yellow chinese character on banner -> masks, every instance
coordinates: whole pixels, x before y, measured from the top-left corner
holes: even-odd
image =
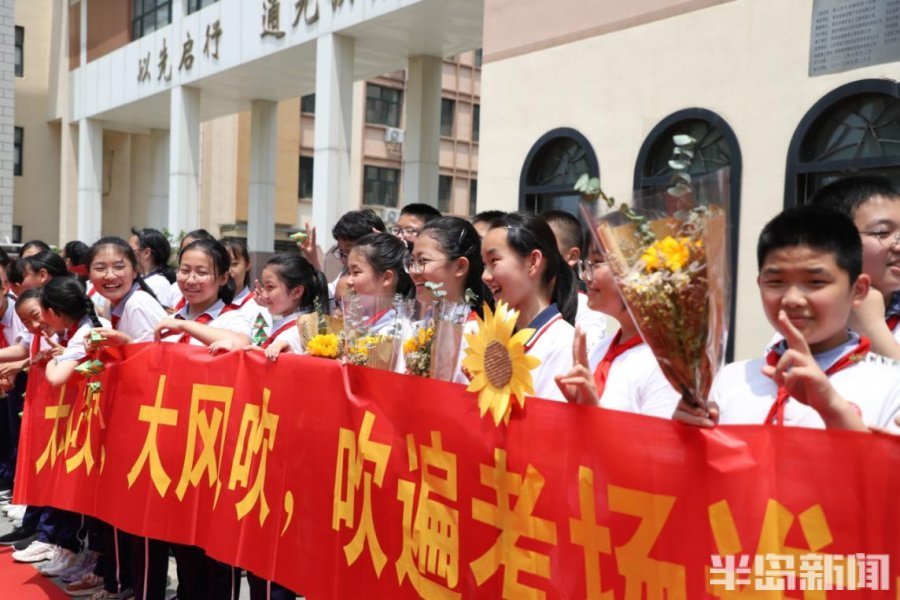
[[[147,434],[141,452],[127,475],[128,488],[131,488],[149,460],[151,478],[157,491],[161,497],[165,496],[171,481],[162,464],[160,457],[157,437],[159,426],[176,426],[179,411],[169,408],[163,408],[162,404],[167,376],[161,375],[159,379],[154,405],[141,405],[138,420],[148,423]]]
[[[586,580],[586,597],[590,600],[614,600],[613,591],[602,591],[601,573],[599,562],[600,553],[612,554],[610,533],[609,529],[598,525],[596,519],[596,508],[593,470],[583,466],[579,466],[579,497],[580,515],[579,519],[569,519],[571,543],[584,547],[584,564]]]
[[[106,428],[100,412],[100,403],[101,393],[89,387],[86,389],[85,406],[78,416],[75,425],[67,432],[67,447],[76,450],[70,454],[66,461],[66,472],[71,472],[84,464],[88,475],[92,470],[95,462],[92,434],[95,423],[102,429]]]
[[[811,551],[815,553],[833,542],[828,524],[820,505],[813,506],[799,515],[800,528],[809,548],[803,549],[786,546],[786,540],[795,520],[793,513],[771,498],[767,503],[758,543],[756,556],[775,555],[791,555],[798,564],[802,564],[802,558]],[[740,555],[743,551],[743,545],[738,534],[734,519],[727,501],[723,500],[709,506],[708,513],[710,524],[719,556]],[[754,577],[750,584],[732,589],[711,585],[707,576],[707,593],[722,600],[752,599],[761,598],[776,600],[786,598],[783,590],[770,590],[763,572],[757,572],[764,569],[764,561],[754,561]],[[825,591],[808,589],[803,591],[803,600],[822,600],[826,598]]]
[[[179,500],[183,499],[189,484],[196,487],[200,482],[205,473],[208,487],[215,487],[214,508],[217,503],[222,484],[220,476],[220,467],[225,445],[225,436],[234,389],[230,387],[200,384],[194,384],[192,393],[189,417],[187,444],[181,476],[175,491]],[[200,406],[201,401],[213,408],[209,412]],[[197,450],[198,436],[202,448],[198,455]]]
[[[528,464],[524,476],[507,471],[507,454],[505,450],[494,449],[494,466],[480,465],[480,484],[493,488],[496,492],[497,503],[493,505],[480,499],[472,499],[472,514],[474,519],[500,529],[500,534],[492,547],[469,565],[479,586],[503,566],[503,598],[545,598],[545,593],[541,590],[526,586],[519,582],[519,573],[523,572],[547,579],[551,578],[549,557],[534,550],[520,548],[516,544],[520,537],[553,545],[557,542],[556,523],[531,515],[546,481],[535,468]],[[512,495],[516,498],[513,506],[511,499]]]
[[[375,418],[373,413],[366,411],[359,434],[345,428],[340,428],[335,478],[333,516],[332,528],[338,532],[343,524],[353,529],[355,521],[355,503],[356,493],[362,483],[362,508],[358,526],[352,539],[344,548],[347,564],[352,566],[362,553],[365,545],[368,545],[374,568],[379,578],[387,559],[377,539],[372,511],[371,499],[372,483],[381,488],[391,449],[390,445],[372,441],[370,438]],[[366,462],[374,464],[374,474],[363,468]]]
[[[641,520],[633,536],[624,545],[615,547],[614,552],[619,574],[625,578],[625,600],[639,600],[643,598],[661,598],[665,597],[669,600],[684,600],[686,596],[686,579],[684,565],[652,559],[649,555],[666,521],[675,502],[675,497],[655,494],[610,485],[608,489],[608,500],[610,509],[615,512],[640,518]]]
[[[442,449],[440,432],[431,432],[431,446],[421,446],[418,453],[413,435],[407,436],[408,455],[411,471],[418,471],[419,453],[421,457],[419,498],[415,499],[416,485],[413,481],[399,480],[398,485],[398,498],[403,504],[403,550],[396,567],[400,585],[408,577],[421,598],[448,600],[460,598],[460,594],[451,590],[458,584],[459,536],[459,510],[451,505],[457,501],[457,481],[456,456]],[[432,575],[442,582],[429,579],[425,575]]]
[[[238,521],[247,515],[258,503],[260,507],[259,522],[262,527],[270,511],[264,489],[268,453],[274,446],[279,417],[268,410],[271,392],[264,387],[262,407],[246,404],[239,432],[238,442],[235,453],[228,488],[233,491],[238,484],[246,489],[250,476],[250,472],[254,456],[260,455],[259,464],[252,484],[243,499],[236,504]]]
[[[44,419],[49,420],[53,420],[53,425],[51,433],[45,448],[35,463],[35,472],[39,473],[48,462],[52,468],[55,464],[57,456],[64,451],[66,438],[64,434],[65,430],[60,431],[60,421],[64,420],[68,423],[72,406],[64,403],[66,386],[64,385],[60,387],[58,400],[55,405],[45,407],[44,412]],[[63,434],[62,438],[59,436]]]

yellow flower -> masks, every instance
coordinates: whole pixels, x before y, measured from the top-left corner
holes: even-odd
[[[644,262],[646,271],[650,272],[664,268],[674,272],[680,271],[690,262],[691,247],[692,243],[690,238],[683,237],[677,239],[670,236],[655,242],[644,251],[641,258]]]
[[[424,329],[419,329],[417,337],[417,343],[419,348],[423,348],[432,338],[434,334],[434,330],[432,326]]]
[[[539,359],[525,354],[524,344],[534,334],[534,329],[523,329],[513,334],[518,312],[510,309],[500,300],[493,314],[485,304],[483,320],[479,318],[477,332],[466,334],[467,347],[463,366],[473,377],[466,391],[479,392],[479,408],[482,418],[490,409],[495,425],[499,425],[501,420],[508,423],[512,408],[510,398],[514,395],[520,407],[524,407],[526,394],[534,393],[531,371],[541,363]]]
[[[411,353],[417,350],[418,346],[416,338],[409,338],[404,342],[403,349],[404,353],[407,354]]]
[[[307,345],[307,352],[309,355],[329,358],[336,358],[338,354],[338,349],[339,345],[337,335],[328,333],[330,334],[319,334],[310,339]]]

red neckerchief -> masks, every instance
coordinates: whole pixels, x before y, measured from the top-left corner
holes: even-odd
[[[367,326],[372,326],[376,324],[381,318],[391,310],[391,306],[379,312],[369,319],[366,323]]]
[[[92,298],[97,293],[97,289],[96,287],[92,287],[87,293],[88,298]]]
[[[115,315],[111,315],[111,322],[112,328],[117,330],[118,329],[118,325],[121,319],[121,316]]]
[[[886,323],[889,330],[893,332],[897,327],[900,322],[900,314],[896,314],[891,316],[886,319]]]
[[[67,347],[72,338],[73,338],[79,327],[79,323],[75,323],[67,329],[64,337],[59,338],[59,344],[64,347]]]
[[[74,265],[67,268],[67,271],[75,275],[87,277],[88,273],[87,267],[84,265]]]
[[[859,344],[855,348],[835,362],[825,371],[825,375],[830,376],[853,365],[863,358],[870,350],[871,344],[868,338],[861,336]],[[765,424],[771,424],[784,425],[784,408],[790,396],[785,388],[779,387],[774,404],[771,407],[765,420]],[[766,356],[766,361],[769,366],[776,366],[781,356],[779,350],[780,344],[772,348]]]
[[[612,364],[616,358],[624,353],[628,350],[644,342],[639,334],[636,334],[624,342],[620,343],[622,335],[621,328],[616,334],[602,359],[598,364],[593,374],[598,398],[602,398],[605,388],[606,383]]]
[[[213,317],[207,313],[203,313],[194,319],[195,322],[206,325],[210,323],[213,319]],[[189,343],[192,337],[189,333],[184,333],[178,341],[178,343],[186,344]],[[182,316],[176,315],[176,319],[186,320]],[[224,308],[222,312],[226,312]]]
[[[296,325],[296,319],[290,320],[283,325],[276,331],[269,335],[265,341],[261,344],[261,348],[265,349],[269,347],[276,339],[280,334],[288,330]]]
[[[40,351],[40,341],[42,336],[40,332],[33,334],[33,339],[31,344],[30,353],[30,358],[33,359]]]
[[[182,295],[182,297],[175,306],[174,308],[176,312],[179,311],[186,306],[186,300]]]
[[[5,324],[4,326],[1,322],[0,325],[0,349],[8,347],[8,343],[4,334],[5,328]]]
[[[238,304],[232,303],[227,305],[235,309],[239,309],[244,307],[249,301],[255,299],[255,292],[249,292],[245,298]]]

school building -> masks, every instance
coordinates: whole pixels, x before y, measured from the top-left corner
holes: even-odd
[[[755,240],[764,223],[784,207],[803,201],[822,184],[848,172],[878,173],[900,182],[900,0],[632,0],[628,1],[560,0],[31,0],[16,4],[16,25],[24,26],[24,76],[16,79],[16,126],[22,128],[13,220],[24,238],[93,241],[102,233],[123,234],[132,225],[163,227],[174,233],[203,225],[218,234],[246,235],[252,250],[266,252],[308,218],[324,233],[342,212],[366,204],[376,205],[389,220],[403,203],[422,200],[459,215],[487,209],[530,210],[576,206],[571,184],[585,171],[601,177],[605,191],[625,199],[632,189],[658,188],[669,180],[673,133],[689,133],[700,142],[691,172],[697,176],[728,166],[731,171],[730,219],[735,271],[735,356],[758,356],[771,334],[760,309],[756,287]]]

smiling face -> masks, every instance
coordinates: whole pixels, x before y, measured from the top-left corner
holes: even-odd
[[[805,246],[791,246],[771,251],[765,258],[758,279],[763,307],[769,323],[778,330],[778,312],[784,310],[789,320],[803,335],[814,354],[837,347],[847,339],[846,326],[851,310],[860,303],[868,291],[869,281],[867,275],[861,275],[856,282],[851,284],[848,272],[839,267],[833,254],[825,251]]]
[[[132,288],[136,274],[134,267],[123,252],[110,245],[102,248],[96,253],[89,267],[89,275],[94,288],[114,305],[123,299]]]
[[[507,228],[498,227],[490,230],[482,242],[482,255],[485,267],[482,279],[491,291],[495,301],[503,300],[512,308],[517,309],[525,305],[527,299],[534,295],[542,293],[540,284],[541,268],[543,261],[543,256],[539,250],[535,250],[527,257],[522,257],[507,244]]]
[[[900,200],[876,196],[857,207],[853,217],[854,223],[861,234],[863,250],[863,272],[871,278],[872,286],[888,297],[895,292],[900,291],[900,238]]]
[[[233,248],[229,248],[230,267],[229,272],[232,279],[235,283],[236,288],[240,290],[246,287],[246,278],[251,266],[249,261],[242,258]]]
[[[33,334],[37,335],[41,333],[45,326],[42,317],[42,312],[39,300],[36,298],[17,303],[16,310],[18,316],[28,331]]]
[[[37,272],[33,271],[30,266],[25,266],[23,273],[23,280],[20,286],[22,290],[41,288],[50,278],[46,270],[41,269]]]
[[[589,308],[622,320],[621,316],[625,311],[624,303],[617,288],[613,274],[602,253],[596,250],[592,250],[589,255],[589,260],[593,266],[589,280],[585,282]]]
[[[278,274],[277,267],[268,266],[262,270],[261,279],[262,300],[273,315],[286,315],[296,311],[304,291],[304,286],[298,286],[293,289],[289,289],[284,281]]]
[[[211,256],[199,249],[192,249],[182,253],[176,275],[176,281],[187,303],[197,310],[204,310],[216,302],[218,298],[219,288],[227,282],[228,273],[216,273],[214,261]]]
[[[446,292],[448,301],[459,301],[463,298],[466,279],[468,272],[468,261],[464,256],[451,261],[437,241],[427,231],[417,237],[413,248],[411,266],[409,272],[416,289],[416,299],[423,304],[435,300],[433,292],[425,286],[426,282],[441,284],[440,290]]]
[[[348,288],[358,294],[376,296],[393,296],[395,275],[391,269],[379,275],[367,259],[363,249],[354,247],[349,254],[347,261],[348,272],[346,282]]]

